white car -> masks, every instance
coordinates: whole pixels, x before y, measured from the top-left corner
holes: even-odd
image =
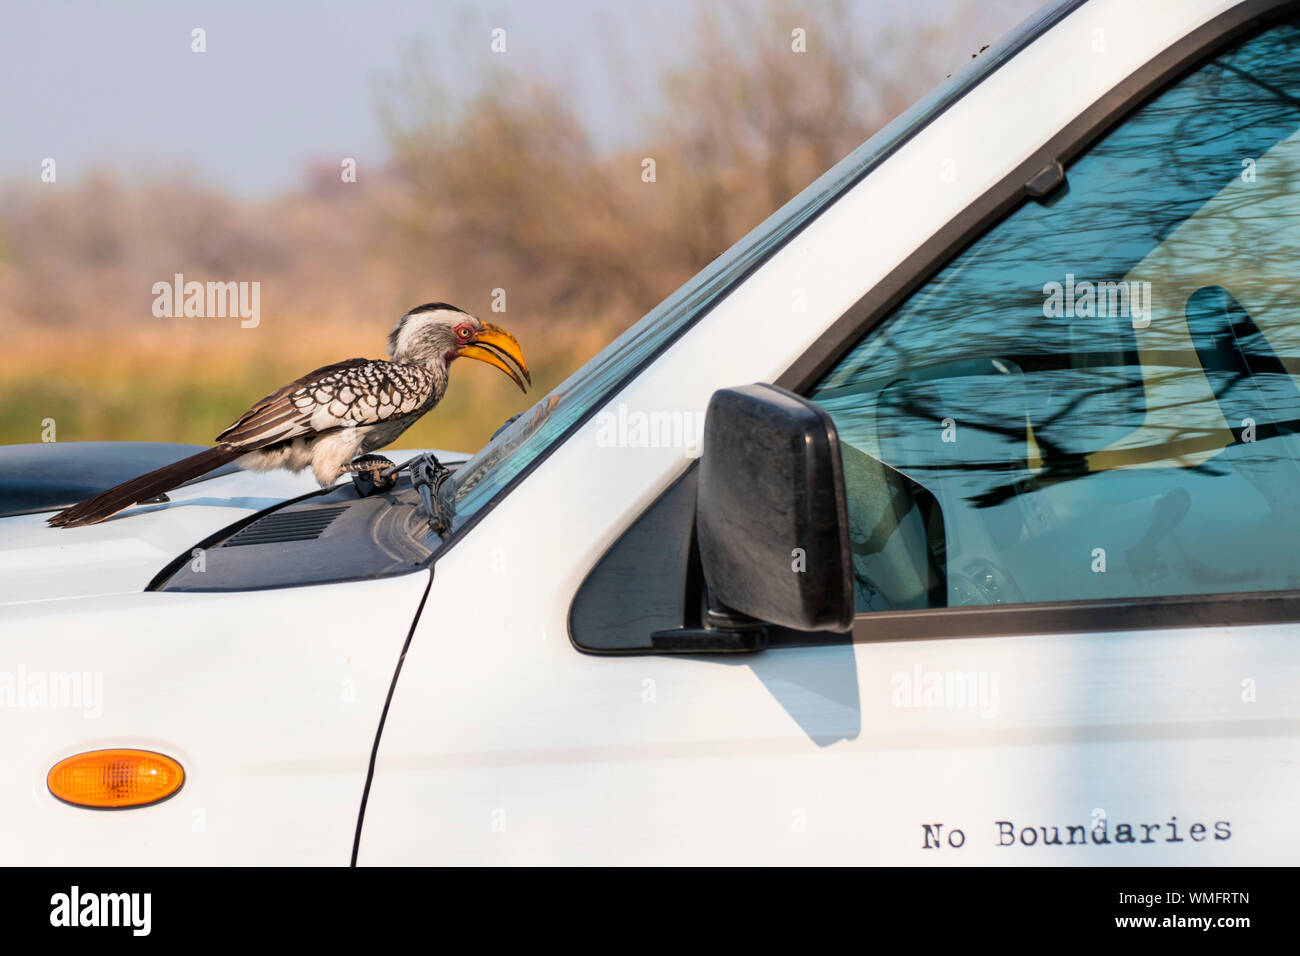
[[[69,444],[0,448],[0,840],[7,863],[72,864],[1278,864],[1300,859],[1300,831],[1288,822],[1300,778],[1300,3],[1271,0],[1086,0],[1050,7],[854,152],[470,457],[441,455],[456,470],[441,491],[455,518],[445,537],[431,532],[415,488],[364,497],[349,483],[322,493],[308,476],[222,472],[94,527],[47,528],[49,511],[193,450],[176,446]],[[137,770],[162,788],[133,796]]]

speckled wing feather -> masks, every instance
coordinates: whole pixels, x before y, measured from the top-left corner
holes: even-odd
[[[298,437],[316,435],[352,426],[372,425],[423,412],[434,392],[434,376],[422,366],[359,358],[353,358],[314,370],[262,399],[218,436],[218,441],[246,450],[253,450]]]

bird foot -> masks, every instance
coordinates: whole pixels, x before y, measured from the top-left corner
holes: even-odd
[[[361,456],[343,468],[343,473],[351,473],[359,495],[365,496],[392,488],[396,484],[398,475],[405,470],[409,472],[412,485],[419,494],[430,528],[441,537],[452,527],[450,510],[440,496],[441,487],[452,472],[433,455],[425,453],[399,465],[380,455],[369,454]]]
[[[362,497],[391,489],[397,482],[397,468],[391,460],[383,456],[374,454],[367,454],[358,457],[343,468],[343,473],[350,473],[355,487]]]

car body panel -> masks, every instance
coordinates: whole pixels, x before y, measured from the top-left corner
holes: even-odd
[[[1300,787],[1300,704],[1292,693],[1299,670],[1289,626],[999,637],[778,649],[743,658],[583,656],[566,639],[568,601],[602,553],[690,464],[689,443],[640,447],[610,425],[637,415],[666,415],[690,435],[715,388],[775,379],[869,289],[1066,125],[1154,57],[1233,4],[1216,1],[1142,5],[1096,0],[1069,15],[922,130],[781,249],[551,454],[439,561],[427,613],[417,625],[383,733],[360,844],[360,864],[441,863],[1273,863],[1295,858],[1300,839],[1279,826],[1281,801]],[[997,682],[997,717],[980,716],[982,708],[916,708],[900,703],[896,691],[930,675],[970,674]],[[999,820],[1023,827],[1092,825],[1158,825],[1151,843],[1000,844]],[[962,828],[962,846],[926,847],[925,825]],[[487,590],[492,600],[466,603],[457,596]],[[1200,841],[1178,829],[1200,822]],[[947,162],[956,172],[950,183],[937,175]]]
[[[429,571],[399,577],[315,587],[222,594],[118,594],[0,607],[0,743],[6,756],[0,799],[0,859],[7,863],[79,865],[190,864],[348,864],[374,735],[400,652],[430,579]],[[179,760],[187,778],[179,794],[156,806],[116,811],[89,810],[60,803],[46,789],[45,776],[56,761],[77,753],[110,747],[149,748]]]

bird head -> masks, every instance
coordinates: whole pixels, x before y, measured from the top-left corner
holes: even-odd
[[[506,373],[524,392],[531,383],[531,377],[518,342],[509,332],[446,303],[430,303],[413,308],[401,318],[391,333],[388,341],[390,357],[396,362],[446,367],[456,358],[461,356],[478,360],[494,366]]]

